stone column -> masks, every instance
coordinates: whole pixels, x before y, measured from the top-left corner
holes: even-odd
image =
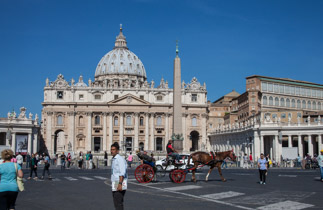
[[[320,151],[323,149],[322,140],[322,135],[320,134],[318,134],[318,150],[320,155]]]
[[[32,150],[32,134],[30,133],[28,133],[28,150],[27,150],[30,155],[33,151]]]
[[[165,115],[165,143],[167,143],[170,138],[169,133],[169,115],[167,112]]]
[[[86,113],[88,120],[87,118],[88,123],[87,132],[87,142],[85,143],[85,147],[86,151],[90,151],[92,150],[91,145],[92,147],[92,112],[88,112]]]
[[[273,155],[274,159],[278,162],[278,156],[279,158],[278,149],[278,135],[275,135],[273,141]]]
[[[298,152],[301,158],[302,156],[303,158],[303,149],[302,140],[302,136],[300,135],[298,135]]]
[[[69,142],[71,142],[72,147],[72,151],[75,151],[76,153],[75,140],[75,113],[74,111],[72,112],[68,112],[69,119],[69,123],[68,128],[69,126],[69,132],[68,136],[69,138]]]
[[[258,157],[259,158],[260,158],[261,148],[261,138],[260,139],[257,131],[254,132],[253,145],[253,161],[256,161]],[[262,137],[264,136],[260,136]]]
[[[265,136],[261,135],[260,138],[260,153],[265,153],[265,141],[264,140]]]
[[[113,121],[113,113],[109,113],[109,136],[107,149],[108,153],[110,153],[110,149],[113,141],[113,124],[114,126]]]
[[[288,135],[288,147],[291,148],[292,146],[292,136],[290,135]]]
[[[52,137],[52,129],[51,131],[52,125],[52,118],[53,112],[47,112],[46,130],[46,138],[45,143],[48,149],[49,155],[53,156],[54,154],[54,149],[53,145],[54,143]]]
[[[39,143],[38,140],[38,133],[34,133],[33,146],[33,153],[38,152],[39,145],[37,144]]]
[[[308,152],[313,158],[314,153],[313,155],[313,151],[312,136],[310,135],[308,135]]]
[[[153,113],[151,114],[150,115],[150,139],[149,146],[149,150],[153,151],[156,149],[154,148],[155,142],[154,133],[155,127],[154,129],[155,114]]]
[[[107,151],[107,114],[109,113],[104,112],[103,115],[103,151]]]
[[[134,132],[135,134],[134,143],[134,150],[135,152],[138,148],[139,142],[139,113],[136,113],[134,114],[135,118],[135,126],[134,130],[135,128]]]
[[[203,146],[205,147],[200,149],[203,149],[201,150],[208,151],[207,148],[207,140],[206,142],[207,136],[207,131],[206,133],[207,125],[207,119],[208,115],[206,114],[202,114],[202,127],[201,125],[202,133],[202,146]]]
[[[144,150],[148,150],[149,142],[149,114],[147,113],[145,113],[145,137]]]
[[[120,116],[119,118],[120,122],[119,125],[120,123],[119,130],[119,144],[121,148],[119,149],[123,150],[125,149],[124,145],[125,145],[124,138],[124,113],[121,112],[119,115]],[[122,143],[123,141],[124,143],[123,145]]]
[[[11,148],[15,155],[16,151],[16,133],[12,133],[12,144]]]

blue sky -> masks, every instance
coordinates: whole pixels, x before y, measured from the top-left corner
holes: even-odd
[[[20,106],[25,106],[28,112],[41,114],[43,95],[43,88],[47,77],[53,82],[61,72],[68,81],[73,77],[76,81],[81,73],[85,80],[94,79],[95,68],[102,56],[113,48],[115,39],[119,31],[119,24],[122,23],[129,47],[142,61],[146,69],[148,80],[158,84],[162,76],[172,84],[173,60],[175,56],[175,43],[178,38],[182,65],[182,79],[188,82],[195,76],[201,83],[206,82],[209,100],[213,101],[234,89],[241,93],[245,91],[245,77],[255,74],[309,81],[322,84],[323,68],[323,1],[317,0],[300,1],[296,0],[285,1],[277,0],[252,1],[188,0],[121,0],[117,1],[89,0],[58,0],[54,1],[44,0],[0,0],[0,69],[1,73],[0,92],[1,97],[0,116],[4,117],[8,111],[14,109],[18,112]]]

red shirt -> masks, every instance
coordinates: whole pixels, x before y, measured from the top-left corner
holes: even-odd
[[[252,161],[252,155],[250,155],[249,158],[250,161]]]

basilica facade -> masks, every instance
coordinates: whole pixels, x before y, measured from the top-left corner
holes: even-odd
[[[158,85],[153,81],[148,81],[145,67],[140,59],[128,49],[125,37],[120,27],[120,32],[116,39],[114,48],[102,57],[96,68],[94,80],[89,79],[86,84],[81,75],[76,83],[73,78],[68,82],[62,74],[58,75],[55,81],[46,80],[42,113],[42,134],[48,154],[56,154],[62,152],[73,152],[73,153],[90,151],[99,154],[105,151],[109,152],[111,144],[117,141],[120,145],[122,152],[128,151],[145,150],[152,151],[157,154],[165,154],[165,147],[173,132],[173,90],[162,77]],[[183,147],[183,153],[199,150],[206,150],[208,145],[207,136],[207,128],[208,110],[206,84],[201,85],[199,81],[194,77],[189,83],[181,82],[181,96]]]

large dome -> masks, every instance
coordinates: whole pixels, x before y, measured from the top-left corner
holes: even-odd
[[[104,55],[98,64],[96,69],[95,76],[96,77],[108,75],[131,75],[140,77],[146,79],[146,72],[143,64],[139,58],[132,52],[127,48],[127,44],[126,39],[122,32],[122,27],[120,27],[120,34],[116,37],[115,46],[113,50]]]

